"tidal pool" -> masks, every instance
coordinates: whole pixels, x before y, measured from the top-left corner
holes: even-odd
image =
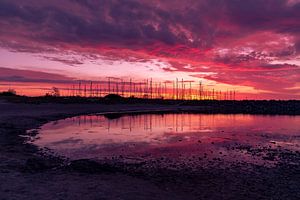
[[[234,115],[222,114],[142,114],[140,115],[126,115],[122,116],[108,115],[84,115],[51,122],[44,125],[38,130],[39,134],[34,137],[31,142],[41,148],[47,148],[61,156],[65,156],[71,159],[121,160],[124,162],[133,162],[155,160],[169,160],[164,163],[195,162],[206,162],[210,160],[229,162],[246,162],[259,165],[267,163],[272,163],[280,161],[281,157],[278,157],[278,152],[286,151],[299,153],[300,147],[300,116],[280,116],[246,115],[238,114]]]

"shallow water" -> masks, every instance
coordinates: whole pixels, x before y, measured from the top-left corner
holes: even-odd
[[[95,115],[87,115],[69,118],[48,123],[41,127],[37,136],[33,138],[32,143],[42,148],[48,148],[60,155],[73,159],[91,158],[101,160],[122,160],[122,162],[134,162],[154,160],[165,160],[165,163],[177,163],[193,161],[202,162],[207,162],[207,160],[214,160],[228,162],[245,162],[259,165],[278,162],[280,158],[266,158],[267,153],[274,150],[278,152],[283,150],[286,151],[296,152],[300,150],[300,116],[269,116],[257,115],[189,114],[143,114],[141,115],[111,116]]]

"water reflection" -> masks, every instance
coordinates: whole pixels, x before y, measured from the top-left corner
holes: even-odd
[[[300,116],[269,116],[247,115],[217,115],[195,114],[166,114],[162,115],[152,114],[146,114],[144,115],[129,115],[125,116],[109,117],[101,115],[87,115],[70,118],[49,123],[41,127],[40,133],[33,143],[41,147],[47,147],[62,155],[75,159],[82,158],[96,158],[98,159],[120,157],[118,158],[149,159],[164,157],[175,160],[188,159],[191,157],[220,158],[227,161],[238,160],[259,163],[264,162],[261,156],[255,156],[245,153],[244,147],[251,148],[260,148],[264,147],[273,148],[281,148],[293,150],[300,150],[299,129],[300,120]],[[232,148],[234,146],[239,148]]]

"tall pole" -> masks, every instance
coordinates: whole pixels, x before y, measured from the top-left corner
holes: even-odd
[[[132,83],[132,79],[130,77],[130,84],[129,93],[129,97],[131,97]]]
[[[173,82],[173,86],[172,95],[173,100],[175,100],[175,83],[176,82],[172,81]]]
[[[152,99],[153,88],[152,85],[152,79],[151,77],[150,84],[150,98]]]
[[[236,100],[236,96],[235,98],[236,93],[234,89],[234,100]]]
[[[108,77],[108,94],[112,93],[111,92],[110,83],[110,77]]]
[[[118,81],[117,79],[116,84],[116,94],[118,95],[119,94]]]
[[[179,98],[179,90],[178,92],[179,89],[179,85],[178,87],[179,82],[178,84],[178,78],[176,78],[176,100],[180,99]]]
[[[99,87],[97,83],[96,86],[96,97],[99,97]]]
[[[79,86],[78,91],[80,97],[81,95],[81,82],[79,80]]]
[[[189,93],[191,94],[189,94],[190,98],[188,99],[192,100],[192,91],[191,80],[190,82],[190,89]]]
[[[202,82],[200,80],[199,86],[199,90],[200,100],[202,100]]]
[[[133,84],[133,96],[136,96],[136,85],[134,81]]]
[[[91,84],[93,84],[91,80],[90,85],[90,97],[94,96],[93,95],[93,93],[92,89],[93,85]]]
[[[162,96],[162,91],[161,82],[159,82],[159,98],[163,97]]]
[[[139,93],[139,97],[142,98],[143,96],[143,90],[142,85],[144,85],[144,83],[142,82],[140,82]]]
[[[102,92],[101,89],[102,91],[101,86],[101,82],[99,85],[99,94],[101,98],[102,96]]]
[[[121,88],[122,86],[121,91],[122,89],[122,95],[124,98],[124,81],[125,80],[121,79],[122,84]]]
[[[184,98],[184,81],[182,77],[182,89],[181,87],[182,91],[182,101]]]
[[[148,78],[146,81],[146,90],[145,88],[146,97],[149,98],[149,87]]]
[[[168,95],[167,90],[167,84],[168,83],[164,82],[164,87],[165,85],[164,90],[164,99],[168,98],[167,97],[167,93]]]
[[[72,88],[72,96],[76,96],[74,94],[75,87],[73,83]]]
[[[158,91],[159,93],[158,87],[159,85],[156,81],[155,86],[155,98],[158,98]]]

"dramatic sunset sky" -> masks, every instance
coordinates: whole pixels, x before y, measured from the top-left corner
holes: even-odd
[[[113,76],[138,80],[152,77],[156,80],[173,80],[177,77],[197,82],[201,81],[208,87],[213,87],[219,90],[236,90],[245,97],[253,99],[300,99],[300,0],[294,0],[0,0],[0,90],[4,90],[9,87],[17,89],[21,93],[32,95],[38,95],[40,89],[69,83],[75,80],[101,80],[108,76]]]

